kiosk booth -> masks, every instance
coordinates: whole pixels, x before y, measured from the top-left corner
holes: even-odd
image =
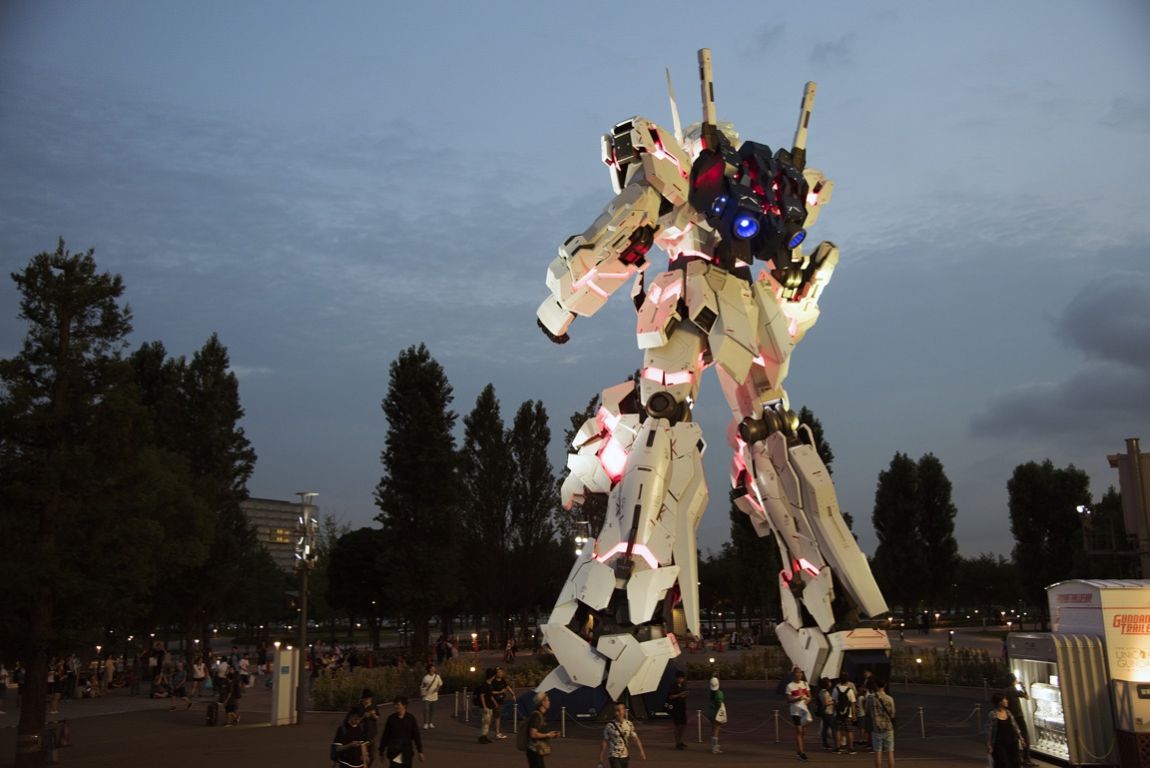
[[[1150,768],[1150,580],[1071,580],[1047,587],[1052,633],[1012,633],[1008,638],[1010,664],[1032,705],[1024,710],[1034,753],[1076,766],[1112,765],[1127,768]]]

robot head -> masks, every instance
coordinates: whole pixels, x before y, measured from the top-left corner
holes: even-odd
[[[735,150],[728,144],[702,150],[692,166],[689,201],[722,238],[718,255],[725,264],[741,261],[749,265],[753,260],[774,261],[776,265],[789,262],[791,251],[802,243],[806,236],[803,225],[807,218],[806,206],[808,183],[788,151],[781,149],[772,154],[768,146],[748,141]]]

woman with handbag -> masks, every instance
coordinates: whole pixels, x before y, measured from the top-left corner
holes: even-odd
[[[1020,751],[1025,743],[1013,716],[1009,710],[1007,697],[1001,693],[994,693],[991,698],[993,708],[989,720],[987,731],[987,750],[991,768],[1021,768]]]
[[[724,695],[720,688],[720,683],[717,676],[713,676],[709,682],[708,707],[705,714],[712,723],[711,738],[711,754],[722,754],[719,744],[719,738],[721,727],[728,720],[724,699]]]

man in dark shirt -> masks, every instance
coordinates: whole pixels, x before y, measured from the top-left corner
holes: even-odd
[[[687,715],[686,700],[688,695],[685,680],[685,673],[681,670],[676,672],[675,680],[666,699],[670,705],[670,714],[673,724],[673,729],[676,749],[686,749],[686,745],[683,739],[687,722]]]
[[[481,732],[478,741],[483,744],[489,744],[493,742],[489,735],[490,729],[495,707],[492,684],[497,671],[493,668],[485,669],[484,680],[477,688],[475,694],[482,712]]]
[[[1036,765],[1031,759],[1030,750],[1030,739],[1026,720],[1021,705],[1021,699],[1029,699],[1028,693],[1020,687],[1016,676],[1012,672],[1009,676],[1009,683],[1005,692],[1009,711],[1013,716],[1021,733],[1024,743],[1022,751],[1023,765],[1029,768]]]
[[[411,766],[413,755],[418,754],[420,761],[425,761],[419,726],[415,717],[407,711],[408,700],[404,697],[399,696],[394,699],[395,710],[386,720],[380,743],[380,754],[386,758],[389,766]]]
[[[514,697],[515,693],[506,678],[502,667],[497,667],[495,675],[491,682],[491,692],[494,705],[493,715],[495,735],[495,739],[506,739],[507,737],[501,730],[501,723],[504,703],[508,695]]]

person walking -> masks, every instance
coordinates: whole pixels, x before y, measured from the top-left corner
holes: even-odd
[[[373,700],[373,690],[365,688],[361,692],[359,705],[363,710],[362,726],[366,743],[367,741],[368,752],[366,758],[367,765],[371,766],[375,761],[375,738],[378,734],[380,713],[378,707]]]
[[[407,711],[408,701],[406,697],[398,696],[393,700],[395,711],[386,719],[378,751],[387,761],[389,768],[412,765],[413,755],[418,754],[420,762],[425,761],[419,724],[414,716]]]
[[[475,692],[476,703],[482,708],[481,732],[478,739],[480,744],[489,744],[493,741],[489,736],[495,705],[492,689],[492,682],[495,677],[495,668],[486,668],[484,676],[484,680],[477,688]]]
[[[506,739],[507,737],[501,730],[501,724],[504,708],[504,703],[508,696],[514,698],[515,692],[506,678],[502,667],[496,667],[495,675],[491,682],[491,692],[493,704],[493,714],[495,735],[495,739]]]
[[[835,704],[835,729],[836,745],[840,753],[855,754],[852,742],[852,728],[857,700],[854,688],[851,684],[847,675],[843,672],[834,688],[833,692]]]
[[[192,665],[192,689],[191,694],[193,698],[198,698],[202,695],[203,689],[203,685],[207,671],[202,656],[196,656]]]
[[[641,742],[632,722],[627,717],[627,710],[625,704],[617,701],[614,705],[614,717],[605,727],[599,755],[599,767],[607,766],[611,768],[628,768],[629,762],[628,741],[633,740],[639,752],[641,759],[646,760],[646,754]]]
[[[808,757],[805,752],[805,727],[813,719],[808,705],[811,700],[811,693],[803,671],[800,667],[795,666],[792,671],[792,681],[788,683],[785,689],[786,696],[790,706],[790,713],[795,732],[795,741],[797,756],[802,761],[807,761]]]
[[[820,736],[824,750],[835,751],[835,704],[832,692],[832,685],[829,677],[822,677],[819,681],[817,696],[818,703],[817,708],[821,723],[820,730]]]
[[[987,751],[994,768],[1021,768],[1020,751],[1025,745],[1021,732],[1013,716],[1010,712],[1007,697],[1001,693],[996,693],[991,696],[992,709],[987,730]]]
[[[354,704],[348,712],[335,734],[330,749],[330,759],[341,768],[366,768],[368,757],[368,741],[363,726],[364,711],[362,707]]]
[[[721,754],[722,752],[719,742],[721,728],[728,718],[725,706],[724,694],[720,689],[720,682],[717,676],[712,676],[709,682],[708,706],[705,714],[712,723],[711,734],[711,754]]]
[[[544,731],[546,720],[546,713],[551,705],[547,694],[540,692],[535,695],[534,700],[535,709],[530,716],[526,725],[527,733],[527,740],[526,751],[528,768],[545,768],[545,758],[551,751],[550,741],[561,734],[557,731]]]
[[[875,760],[875,768],[882,768],[883,754],[887,755],[888,768],[895,768],[894,726],[896,718],[895,702],[887,692],[885,682],[876,678],[871,681],[874,690],[867,700],[871,739],[871,745]]]
[[[675,672],[675,680],[667,697],[667,701],[670,705],[669,712],[673,725],[674,744],[676,749],[683,750],[687,748],[684,739],[685,730],[687,725],[687,708],[686,704],[688,692],[685,680],[685,674],[681,669]]]
[[[443,681],[437,671],[436,665],[429,663],[426,667],[426,673],[421,682],[420,691],[424,706],[425,721],[423,725],[424,729],[435,729],[434,718],[435,707]]]

